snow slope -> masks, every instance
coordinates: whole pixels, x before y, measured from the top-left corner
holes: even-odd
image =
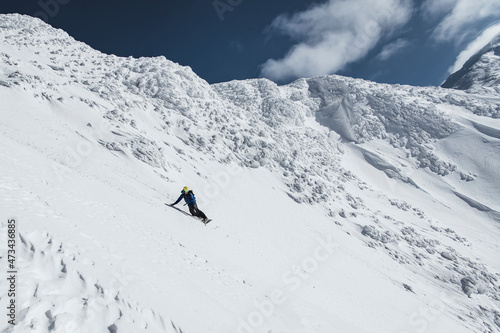
[[[2,237],[6,237],[7,218],[16,218],[19,224],[18,326],[1,323],[4,332],[494,332],[500,331],[499,242],[500,196],[500,99],[491,95],[470,94],[448,89],[385,85],[335,75],[298,80],[283,87],[261,78],[210,85],[187,68],[162,58],[124,58],[103,54],[34,18],[18,15],[0,15],[0,185]],[[206,226],[165,205],[174,201],[185,184],[195,191],[200,208],[214,221]],[[1,279],[0,297],[6,302],[7,280]],[[6,248],[2,247],[2,268],[6,261]]]

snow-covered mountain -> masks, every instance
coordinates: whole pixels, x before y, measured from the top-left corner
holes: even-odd
[[[454,73],[443,83],[442,87],[466,90],[472,93],[476,93],[500,95],[500,33],[488,44],[474,55],[465,63],[461,69]]]
[[[332,75],[299,80],[281,87],[264,78],[211,85],[186,68],[161,57],[133,59],[103,54],[32,17],[0,14],[0,188],[2,235],[7,235],[7,218],[18,220],[18,324],[14,327],[2,321],[5,332],[368,332],[500,332],[499,240],[500,206],[500,98],[493,95],[470,94],[460,90],[389,85]],[[195,191],[199,206],[214,221],[206,226],[164,205],[174,201],[185,184]],[[7,280],[0,280],[2,302],[7,302]],[[2,247],[2,268],[6,262],[7,249]]]

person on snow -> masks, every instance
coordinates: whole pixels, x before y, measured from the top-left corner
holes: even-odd
[[[199,210],[197,206],[195,197],[193,192],[186,186],[185,186],[181,192],[181,194],[175,203],[171,204],[171,206],[175,206],[178,203],[184,198],[185,201],[189,208],[190,213],[194,216],[202,218],[204,223],[208,220],[207,216],[200,210]]]

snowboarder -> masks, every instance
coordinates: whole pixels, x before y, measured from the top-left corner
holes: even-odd
[[[197,206],[195,197],[193,192],[186,186],[185,186],[181,192],[181,194],[175,203],[171,204],[171,206],[174,206],[178,203],[184,198],[185,201],[189,208],[190,213],[194,216],[202,218],[205,224],[208,220],[207,216],[200,210],[199,210]]]

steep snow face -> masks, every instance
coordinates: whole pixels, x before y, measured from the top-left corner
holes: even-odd
[[[500,160],[500,99],[489,95],[475,95],[448,89],[385,85],[338,76],[325,76],[299,80],[281,87],[266,79],[238,81],[210,85],[187,68],[162,58],[123,58],[102,54],[36,19],[18,15],[0,15],[0,195],[3,214],[13,214],[20,220],[20,280],[24,289],[19,298],[19,330],[74,332],[140,330],[182,332],[443,332],[479,332],[500,330],[499,279]],[[194,189],[201,209],[215,220],[206,227],[164,205],[175,200],[184,184]],[[2,236],[7,217],[2,215]]]
[[[472,93],[483,93],[497,95],[500,93],[500,35],[498,35],[487,45],[468,60],[460,70],[454,73],[443,83],[442,87],[466,90]]]

